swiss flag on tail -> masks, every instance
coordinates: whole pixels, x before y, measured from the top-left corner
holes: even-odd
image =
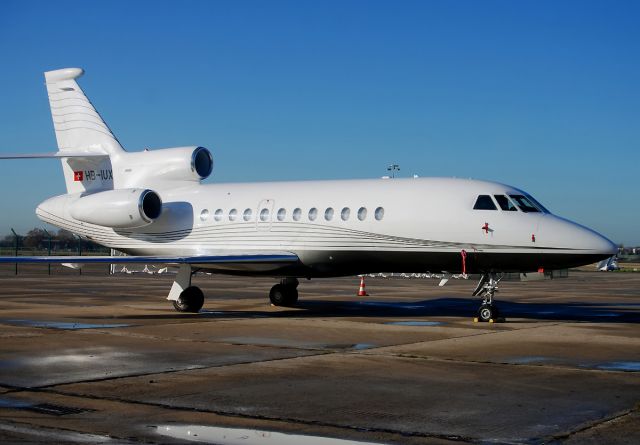
[[[83,181],[83,171],[74,171],[74,181]]]

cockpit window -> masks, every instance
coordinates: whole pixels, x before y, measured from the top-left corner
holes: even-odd
[[[519,208],[525,213],[534,212],[540,212],[542,211],[535,206],[530,199],[523,195],[509,195],[516,203]]]
[[[544,213],[552,213],[547,209],[534,198],[530,195],[527,194],[526,196],[538,209]]]
[[[497,208],[493,201],[489,195],[479,195],[473,208],[476,210],[497,210]]]
[[[500,207],[503,211],[517,211],[516,207],[511,200],[504,195],[494,195],[494,197]]]

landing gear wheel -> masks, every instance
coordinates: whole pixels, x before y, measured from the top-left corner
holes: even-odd
[[[278,306],[291,307],[296,305],[298,298],[298,292],[295,286],[279,284],[277,284],[272,287],[270,291],[269,296],[271,302],[274,306]]]
[[[195,313],[199,312],[203,305],[204,301],[204,295],[200,288],[194,286],[190,286],[183,290],[178,299],[173,301],[174,308],[180,312],[190,312]]]
[[[478,317],[479,321],[484,322],[488,322],[491,320],[495,320],[498,316],[498,312],[497,308],[492,305],[488,304],[482,304],[478,311]]]

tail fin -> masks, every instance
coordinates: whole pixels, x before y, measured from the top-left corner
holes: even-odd
[[[46,84],[58,147],[60,155],[65,152],[74,153],[76,157],[62,158],[62,165],[68,193],[113,189],[113,175],[110,157],[125,152],[112,132],[89,101],[75,80],[85,72],[77,67],[45,72]],[[78,152],[94,155],[86,158],[77,157]],[[103,153],[104,157],[96,156]]]

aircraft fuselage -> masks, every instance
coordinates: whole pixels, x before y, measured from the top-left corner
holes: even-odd
[[[179,185],[175,187],[165,183],[149,184],[163,199],[162,215],[150,225],[136,229],[113,229],[76,220],[69,214],[68,207],[81,196],[73,194],[54,197],[39,205],[36,214],[44,221],[86,237],[96,242],[132,255],[223,255],[227,252],[292,252],[300,258],[299,264],[267,267],[252,265],[193,265],[223,273],[301,277],[322,277],[381,272],[422,272],[483,273],[495,271],[525,272],[573,267],[598,261],[615,253],[616,246],[600,234],[540,209],[526,211],[514,196],[529,196],[521,190],[496,182],[449,178],[417,178],[413,179],[388,179]],[[474,209],[481,195],[491,197],[494,209]],[[502,206],[507,200],[509,209],[504,211]]]

